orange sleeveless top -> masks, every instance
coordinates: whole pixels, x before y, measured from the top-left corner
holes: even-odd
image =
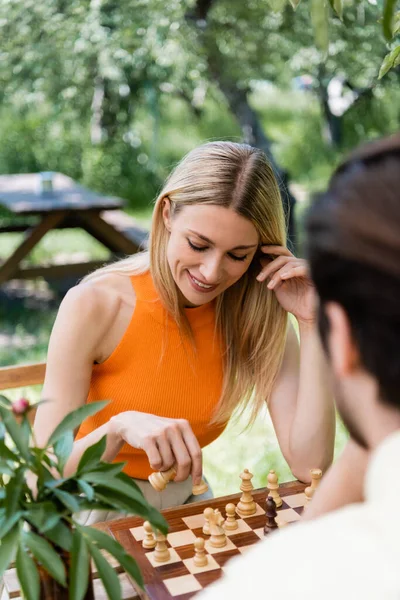
[[[195,347],[188,343],[183,344],[176,322],[167,314],[155,289],[150,272],[130,277],[136,296],[136,304],[131,321],[120,342],[112,354],[105,362],[93,366],[88,402],[105,399],[110,400],[109,404],[99,413],[87,419],[80,428],[76,439],[80,439],[107,422],[114,415],[131,410],[153,414],[164,417],[187,419],[202,448],[219,436],[226,425],[210,425],[211,418],[221,395],[223,378],[223,368],[221,343],[215,331],[215,304],[211,303],[185,310],[193,332]],[[126,462],[125,472],[132,477],[145,480],[152,471],[145,452],[125,444],[115,460]]]

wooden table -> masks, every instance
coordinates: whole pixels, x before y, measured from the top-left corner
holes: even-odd
[[[29,268],[22,268],[21,262],[48,232],[55,229],[82,228],[116,255],[127,255],[137,252],[146,237],[146,232],[138,228],[122,229],[113,220],[105,217],[108,211],[116,211],[124,206],[124,201],[118,198],[102,196],[78,184],[70,178],[60,173],[53,173],[53,191],[39,192],[40,174],[25,174],[0,176],[0,206],[7,209],[15,222],[9,225],[0,226],[0,233],[25,232],[24,237],[17,249],[0,265],[0,284],[10,279],[24,279],[42,276],[46,278],[73,277],[80,277],[104,264],[107,261],[95,261],[57,265],[41,265]]]

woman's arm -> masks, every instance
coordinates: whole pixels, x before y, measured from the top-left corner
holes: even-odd
[[[302,481],[310,482],[310,468],[320,468],[324,471],[330,466],[333,456],[335,429],[335,414],[332,394],[329,383],[329,376],[323,351],[315,325],[300,325],[300,349],[293,325],[289,326],[285,351],[281,370],[269,404],[270,413],[281,449],[294,475]]]
[[[310,504],[304,514],[303,518],[307,520],[315,518],[349,504],[364,501],[364,483],[369,457],[368,451],[362,448],[354,441],[350,439],[340,456],[323,477],[319,486]]]
[[[50,401],[39,406],[35,420],[34,431],[38,445],[45,445],[54,429],[69,412],[85,404],[89,390],[93,364],[104,361],[117,346],[129,323],[134,309],[134,299],[128,295],[132,288],[129,278],[127,292],[121,284],[120,276],[108,275],[99,282],[80,285],[68,292],[61,305],[50,339],[45,380],[42,396]],[[75,443],[64,471],[66,477],[75,471],[85,450],[107,434],[107,444],[102,459],[109,462],[114,460],[124,443],[145,450],[153,470],[166,470],[175,464],[177,470],[176,481],[186,480],[191,472],[194,484],[200,483],[202,475],[202,456],[200,447],[189,423],[181,419],[170,419],[131,410],[114,416],[106,423]]]
[[[45,381],[41,396],[49,401],[39,406],[35,418],[34,431],[38,445],[45,445],[53,430],[69,412],[85,404],[89,390],[93,364],[98,360],[104,337],[112,324],[119,304],[112,300],[112,295],[101,287],[86,284],[75,287],[68,292],[61,305],[51,334],[48,351]],[[73,450],[65,468],[66,476],[74,471],[85,449],[109,433],[104,459],[110,461],[114,459],[123,443],[106,424],[82,439],[74,443]]]
[[[281,371],[274,391],[269,403],[270,411],[281,448],[295,476],[302,481],[310,481],[310,469],[315,468],[327,469],[332,462],[334,445],[335,427],[335,416],[332,390],[324,352],[318,334],[316,322],[317,295],[309,275],[306,262],[293,256],[287,248],[279,246],[265,246],[261,249],[269,256],[277,256],[272,261],[267,258],[261,259],[262,269],[257,278],[260,282],[268,280],[267,287],[274,292],[283,309],[292,314],[298,321],[300,337],[300,352],[293,327],[289,328],[286,347]]]

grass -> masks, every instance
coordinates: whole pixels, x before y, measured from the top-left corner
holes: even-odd
[[[205,473],[216,496],[237,492],[241,483],[239,476],[245,467],[255,474],[253,482],[256,487],[265,486],[268,471],[273,468],[278,473],[280,481],[287,481],[294,478],[280,451],[268,413],[265,411],[260,415],[251,429],[243,432],[246,423],[243,418],[236,423],[231,422],[221,436],[204,450],[204,461]],[[1,332],[0,337],[0,366],[41,361],[45,360],[49,337],[56,315],[59,302],[51,293],[45,281],[25,282],[23,287],[16,287],[12,292],[0,293]],[[41,261],[49,261],[55,257],[62,258],[68,250],[68,257],[71,261],[71,254],[81,257],[99,259],[107,258],[103,247],[83,232],[74,230],[50,233],[44,238],[30,259],[33,263]],[[19,234],[0,235],[0,260],[6,256],[18,242]],[[41,387],[36,386],[29,388],[13,390],[6,394],[12,399],[25,395],[34,400],[39,399]],[[336,443],[336,453],[340,452],[347,439],[347,432],[338,420]],[[134,215],[142,225],[148,226],[150,210],[146,209]]]

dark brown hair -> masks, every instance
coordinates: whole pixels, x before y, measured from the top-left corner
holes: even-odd
[[[324,304],[330,300],[339,303],[348,314],[354,339],[359,349],[364,366],[378,380],[382,400],[400,407],[400,133],[390,137],[367,144],[358,149],[337,169],[331,179],[327,192],[320,196],[310,210],[307,221],[308,253],[312,276],[320,297],[320,326],[322,337],[326,340],[327,324],[324,312]]]

